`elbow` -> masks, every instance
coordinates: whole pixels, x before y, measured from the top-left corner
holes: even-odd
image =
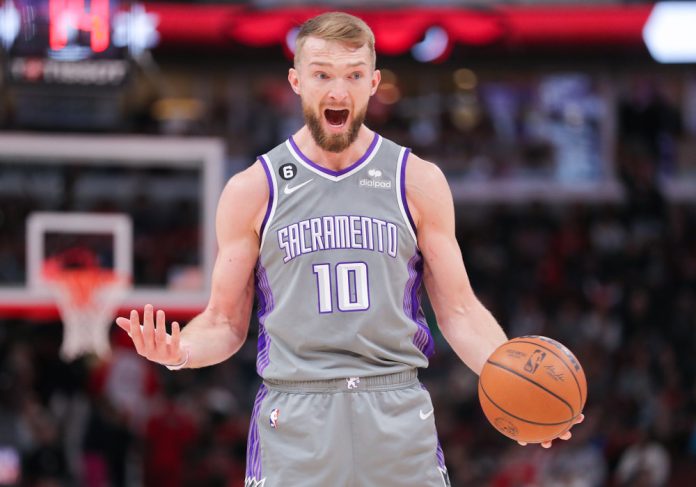
[[[237,324],[230,323],[229,328],[231,336],[230,344],[233,349],[232,353],[236,353],[242,346],[246,340],[248,333],[248,323],[244,324],[241,323]]]
[[[217,331],[223,341],[236,351],[242,346],[248,335],[249,319],[249,315],[243,317],[244,313],[238,313],[231,315],[227,313],[218,312],[212,308],[207,308],[204,313],[204,322]]]
[[[443,313],[436,314],[437,323],[440,330],[446,338],[454,330],[457,322],[461,322],[457,318],[456,313],[449,312]]]
[[[451,326],[455,323],[465,320],[474,312],[477,302],[475,299],[471,299],[461,300],[441,309],[439,313],[436,313],[438,321],[442,326],[447,327]]]

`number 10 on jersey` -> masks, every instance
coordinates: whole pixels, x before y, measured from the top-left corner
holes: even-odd
[[[334,296],[333,289],[336,289],[336,309],[342,312],[363,311],[368,309],[370,305],[369,293],[368,272],[367,264],[363,262],[337,263],[333,268],[334,272],[332,272],[332,265],[327,263],[313,264],[313,273],[316,275],[319,313],[325,314],[334,312]]]

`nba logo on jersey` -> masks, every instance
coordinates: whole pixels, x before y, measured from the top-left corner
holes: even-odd
[[[275,408],[271,411],[269,421],[270,419],[270,425],[273,429],[277,429],[278,425],[279,413],[279,409]]]

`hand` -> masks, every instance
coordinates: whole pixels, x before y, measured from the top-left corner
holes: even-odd
[[[569,428],[568,430],[563,433],[559,435],[557,439],[566,440],[570,439],[573,436]],[[583,422],[584,418],[584,414],[579,414],[575,421],[571,427],[575,425]],[[546,442],[542,442],[541,445],[544,448],[550,448],[552,445],[552,441],[548,441]],[[528,444],[525,442],[517,441],[520,445],[525,446]]]
[[[163,310],[158,310],[156,314],[156,322],[153,316],[153,305],[147,304],[144,309],[142,326],[140,322],[140,318],[137,310],[131,310],[130,319],[123,317],[117,317],[116,322],[118,326],[128,333],[132,340],[138,354],[152,361],[165,365],[174,365],[182,363],[188,354],[180,347],[180,327],[178,322],[173,322],[171,335],[166,332],[165,323],[165,314]]]

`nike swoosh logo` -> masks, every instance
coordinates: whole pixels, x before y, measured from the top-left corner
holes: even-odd
[[[286,184],[283,190],[284,194],[288,195],[298,190],[312,181],[313,181],[313,177],[312,179],[306,181],[296,186],[292,187],[288,184]]]
[[[431,410],[425,413],[421,410],[419,411],[419,415],[421,420],[425,420],[429,418],[434,412],[434,409],[431,409]]]

